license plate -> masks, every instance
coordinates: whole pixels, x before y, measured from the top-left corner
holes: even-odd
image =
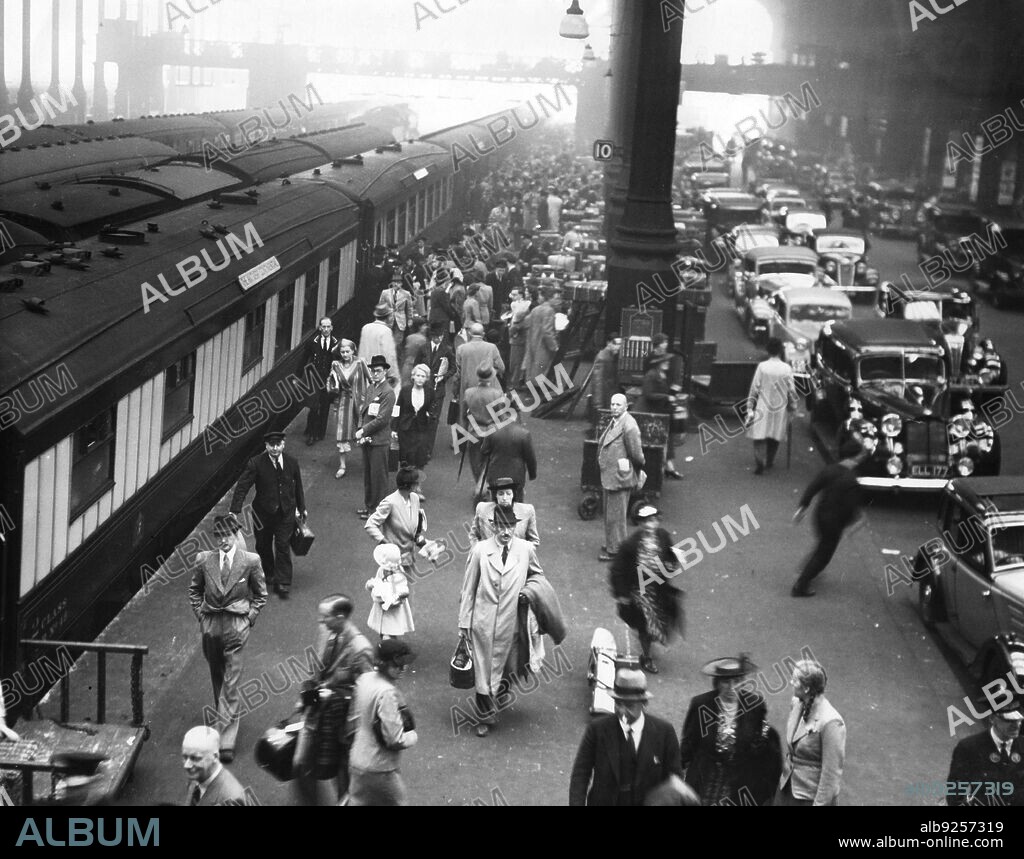
[[[911,468],[911,477],[934,478],[940,478],[945,476],[947,469],[945,466],[937,465],[913,465]]]

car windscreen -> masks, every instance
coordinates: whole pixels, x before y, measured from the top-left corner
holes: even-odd
[[[966,236],[984,229],[981,220],[975,216],[959,216],[943,215],[935,218],[935,227],[939,232],[950,235]]]
[[[779,261],[762,263],[758,268],[758,275],[791,273],[800,274],[815,274],[815,265],[796,262]]]
[[[737,233],[735,242],[737,250],[745,252],[758,247],[778,247],[780,244],[778,237],[770,233],[763,233],[742,231]]]
[[[839,251],[861,255],[865,254],[865,241],[857,237],[832,237],[820,236],[817,241],[816,245],[816,249],[819,253],[823,253]]]
[[[991,528],[994,567],[995,571],[1024,566],[1024,525],[1014,525],[1009,527]]]
[[[889,380],[904,380],[937,381],[944,378],[944,369],[942,361],[938,356],[912,353],[896,353],[892,354],[869,355],[862,358],[859,365],[860,377],[865,382]]]
[[[732,229],[738,226],[758,220],[759,208],[749,209],[735,209],[722,206],[711,211],[708,217],[716,226],[725,229]]]
[[[825,322],[833,320],[843,320],[851,318],[851,310],[845,306],[810,304],[795,304],[790,307],[789,318],[791,322]]]

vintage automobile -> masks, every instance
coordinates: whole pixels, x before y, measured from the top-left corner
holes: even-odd
[[[825,214],[819,210],[813,209],[798,209],[789,211],[786,215],[780,233],[781,239],[784,244],[800,246],[810,244],[816,231],[826,230],[828,222]]]
[[[915,215],[921,204],[921,195],[911,187],[897,183],[879,183],[872,196],[873,202],[873,223],[878,235],[893,235],[906,238],[917,236],[918,230]]]
[[[987,295],[994,307],[1000,308],[1013,304],[1020,304],[1024,298],[1024,224],[1018,223],[1000,224],[1001,247],[996,247],[995,252],[981,261],[981,277],[987,284]]]
[[[761,185],[756,189],[756,195],[764,199],[769,202],[779,197],[783,197],[798,198],[802,196],[800,189],[792,185],[769,182]]]
[[[974,245],[972,239],[976,237],[986,238],[992,221],[972,208],[938,203],[925,203],[918,214],[918,262],[923,262],[929,258],[947,251],[962,259],[965,254],[973,254]],[[976,257],[971,273],[975,278],[981,274],[981,263]]]
[[[994,428],[978,413],[970,391],[953,391],[948,381],[946,347],[941,338],[918,321],[890,319],[869,319],[826,324],[818,338],[812,369],[812,392],[808,397],[812,432],[828,457],[834,457],[844,441],[854,438],[870,453],[858,468],[858,482],[864,487],[882,489],[937,490],[952,476],[998,475],[1001,461],[1000,440]]]
[[[674,223],[682,249],[682,253],[694,254],[699,250],[704,248],[704,243],[707,233],[707,223],[701,211],[696,209],[688,209],[673,206],[673,213]]]
[[[937,522],[938,535],[919,547],[910,573],[918,586],[918,606],[922,620],[927,627],[939,626],[984,684],[999,679],[1018,685],[1024,677],[1024,477],[957,478],[946,483]]]
[[[689,181],[692,188],[696,191],[711,188],[728,188],[730,184],[730,176],[728,172],[699,170],[691,173],[689,177]]]
[[[807,248],[781,247],[758,247],[748,251],[743,260],[742,269],[734,283],[734,303],[748,336],[756,342],[767,338],[768,312],[764,304],[757,303],[757,299],[766,299],[781,289],[797,287],[809,288],[832,285],[832,281],[826,278],[818,267],[816,255]]]
[[[808,243],[818,254],[819,264],[829,276],[836,280],[839,288],[848,293],[873,295],[879,282],[879,272],[868,264],[867,254],[868,243],[863,234],[848,231],[826,230],[813,233]]]
[[[741,276],[742,260],[750,250],[760,247],[780,247],[780,242],[777,228],[758,224],[745,224],[737,227],[715,241],[711,247],[711,252],[707,261],[709,271],[724,271],[726,275],[725,285],[727,294],[734,295],[736,286]]]
[[[760,222],[761,201],[752,195],[744,194],[742,195],[730,195],[721,197],[709,196],[704,204],[703,211],[707,226],[706,245],[718,238],[725,235],[738,226],[745,224],[755,224]]]
[[[800,211],[808,209],[808,203],[803,197],[797,197],[777,196],[768,201],[763,202],[761,208],[761,217],[762,223],[776,226],[780,228],[784,227],[787,215],[792,211]]]
[[[757,299],[752,303],[751,315],[757,317],[763,313],[760,305],[764,305],[768,311],[766,336],[779,338],[784,343],[786,360],[797,374],[806,375],[810,372],[814,346],[824,325],[830,322],[848,320],[852,315],[851,302],[845,294],[837,290],[818,287],[792,287],[779,290],[767,299]]]
[[[980,323],[974,298],[964,290],[949,286],[928,290],[917,290],[889,282],[884,282],[878,285],[875,304],[876,314],[884,318],[908,319],[918,321],[929,327],[935,336],[942,339],[946,348],[947,372],[952,390],[965,389],[973,393],[979,405],[1006,392],[1008,371],[1006,363],[996,350],[991,340],[980,338]]]

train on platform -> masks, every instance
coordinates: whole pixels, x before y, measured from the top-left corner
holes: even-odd
[[[458,235],[467,183],[522,146],[525,134],[457,169],[451,147],[480,141],[489,117],[400,143],[390,129],[360,123],[263,142],[212,166],[183,138],[209,132],[209,124],[183,116],[183,135],[177,138],[166,123],[162,141],[143,136],[66,137],[2,150],[0,167],[0,478],[4,488],[0,511],[0,676],[8,677],[21,666],[25,639],[92,640],[228,490],[265,431],[286,426],[304,406],[317,381],[304,362],[305,349],[322,316],[332,317],[337,335],[355,339],[377,300],[372,255],[361,251],[376,246],[411,248],[421,234],[434,243]],[[184,578],[168,598],[184,598]]]

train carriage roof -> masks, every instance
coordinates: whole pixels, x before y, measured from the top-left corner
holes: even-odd
[[[84,138],[88,138],[125,135],[132,135],[165,142],[178,139],[184,136],[197,137],[208,135],[211,139],[225,130],[220,123],[211,118],[196,114],[152,116],[130,119],[119,119],[64,126]]]
[[[121,260],[100,255],[110,245],[93,239],[77,244],[80,249],[93,251],[87,272],[55,266],[48,275],[27,278],[24,288],[16,293],[0,293],[0,397],[19,391],[29,403],[36,399],[32,388],[43,374],[53,380],[59,367],[64,364],[76,384],[73,393],[22,417],[13,427],[24,436],[103,385],[113,385],[121,397],[136,386],[140,367],[150,376],[163,369],[152,359],[173,343],[186,337],[189,351],[211,337],[300,274],[338,242],[355,239],[358,223],[358,209],[344,194],[319,182],[260,188],[259,206],[232,205],[213,213],[203,205],[194,205],[159,217],[159,233],[146,233],[145,222],[128,226],[146,235],[146,245],[120,244]],[[208,218],[244,241],[246,224],[251,222],[264,244],[231,263],[185,293],[152,303],[146,314],[142,302],[142,283],[150,283],[159,291],[161,273],[174,289],[184,286],[176,265],[205,249],[214,261],[222,261],[222,252],[214,241],[199,234],[201,222]],[[247,292],[238,284],[238,276],[275,255],[283,270]],[[46,315],[30,311],[22,301],[31,297],[45,300]]]
[[[15,220],[56,240],[67,241],[95,233],[104,223],[144,217],[162,207],[162,197],[151,191],[128,187],[115,189],[98,184],[82,183],[78,184],[59,185],[49,190],[33,189],[3,194],[0,198],[0,210]]]
[[[256,145],[236,155],[230,155],[228,162],[215,160],[217,156],[209,150],[200,156],[204,161],[208,159],[212,165],[216,167],[226,163],[228,169],[249,177],[253,181],[258,183],[271,181],[313,169],[331,160],[328,155],[316,146],[304,139],[287,138],[267,141]]]
[[[329,160],[351,157],[377,148],[390,145],[396,142],[392,134],[377,127],[363,123],[357,123],[334,129],[300,135],[296,135],[293,139],[304,141],[320,149]]]
[[[115,177],[99,177],[92,181],[136,188],[179,200],[184,203],[241,185],[238,179],[228,173],[214,169],[207,170],[201,165],[191,162],[179,161],[172,163],[130,171]]]

